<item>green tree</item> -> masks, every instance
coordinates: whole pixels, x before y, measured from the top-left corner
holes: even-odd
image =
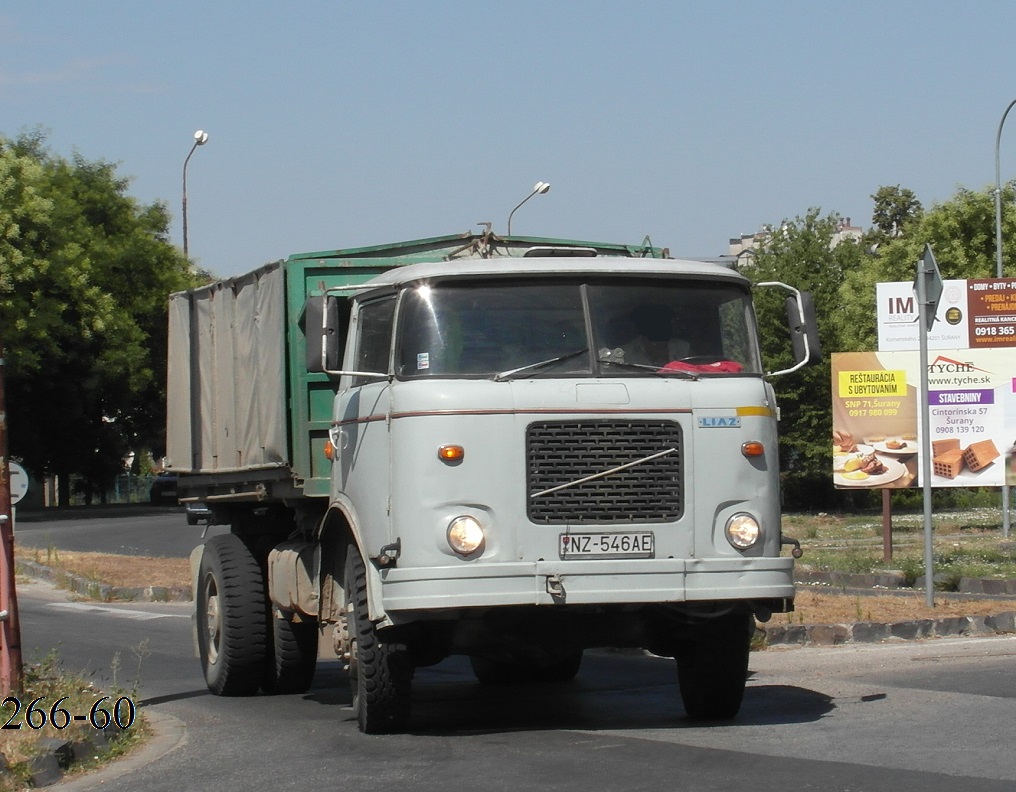
[[[839,294],[845,273],[856,267],[863,256],[862,246],[850,240],[833,245],[842,218],[834,213],[822,217],[820,210],[813,208],[803,217],[785,221],[759,245],[754,255],[754,264],[743,271],[754,282],[779,280],[813,294],[823,350],[839,349],[839,325],[833,318],[839,309]],[[831,400],[830,369],[827,355],[823,363],[775,380],[781,415],[780,452],[785,504],[801,507],[827,507],[837,499],[830,475]],[[788,338],[784,293],[769,289],[756,289],[756,304],[766,365],[771,370],[787,368],[794,362]]]
[[[163,448],[164,426],[167,294],[196,284],[197,278],[182,255],[168,240],[169,213],[161,202],[143,206],[128,194],[129,180],[118,176],[114,164],[89,161],[76,154],[70,161],[47,150],[43,134],[35,132],[10,140],[0,137],[0,312],[0,336],[7,347],[7,392],[11,450],[35,475],[60,475],[62,502],[66,502],[68,476],[78,473],[101,492],[122,468],[121,459],[127,449]]]
[[[838,333],[841,346],[835,351],[867,351],[877,349],[877,329],[875,300],[876,284],[880,282],[913,281],[925,244],[930,244],[944,279],[989,278],[996,274],[994,195],[992,191],[974,191],[960,187],[952,199],[925,211],[909,225],[906,235],[886,240],[872,252],[862,257],[857,267],[845,273],[838,300],[840,309],[831,321],[839,325]],[[1003,191],[1003,239],[1008,240],[1003,251],[1008,273],[1016,269],[1016,210],[1013,206],[1015,184],[1008,184]]]
[[[871,197],[874,202],[871,233],[872,242],[882,242],[905,235],[912,224],[920,220],[923,213],[923,207],[912,190],[896,186],[881,186]]]

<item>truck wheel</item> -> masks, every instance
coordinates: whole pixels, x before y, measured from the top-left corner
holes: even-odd
[[[741,706],[747,677],[752,622],[750,616],[738,613],[712,619],[694,627],[688,641],[682,643],[676,654],[679,687],[686,714],[694,720],[726,720],[736,716]]]
[[[318,624],[312,621],[296,622],[276,616],[271,618],[274,649],[266,660],[266,673],[262,683],[262,689],[268,694],[290,694],[307,692],[312,682],[315,673],[318,647]]]
[[[260,685],[266,658],[266,630],[264,581],[261,568],[250,551],[238,537],[232,534],[224,534],[212,538],[206,543],[199,570],[197,613],[197,627],[199,651],[207,685],[212,693],[223,696],[240,696],[253,695]]]
[[[366,569],[357,547],[353,544],[347,550],[344,581],[349,641],[348,672],[352,696],[352,705],[361,731],[368,734],[390,733],[403,729],[410,715],[411,682],[414,670],[406,645],[389,640],[385,633],[379,633],[368,615]]]

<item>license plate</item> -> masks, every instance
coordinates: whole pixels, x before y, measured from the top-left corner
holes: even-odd
[[[559,539],[559,554],[562,559],[575,558],[653,558],[655,549],[653,532],[597,532],[560,534]]]

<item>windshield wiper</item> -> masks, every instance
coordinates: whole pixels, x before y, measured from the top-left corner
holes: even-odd
[[[529,364],[513,369],[504,371],[494,375],[493,380],[498,382],[508,380],[520,374],[529,373],[559,363],[572,359],[588,352],[588,347],[570,353],[549,359]]]
[[[694,380],[700,379],[699,375],[693,372],[673,369],[666,369],[653,365],[624,362],[601,357],[598,362],[615,366],[632,369],[646,371],[659,376],[675,376],[679,378]]]

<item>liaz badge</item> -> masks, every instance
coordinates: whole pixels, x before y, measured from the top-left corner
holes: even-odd
[[[741,420],[739,416],[707,416],[697,418],[697,424],[699,428],[739,428],[741,425]]]

